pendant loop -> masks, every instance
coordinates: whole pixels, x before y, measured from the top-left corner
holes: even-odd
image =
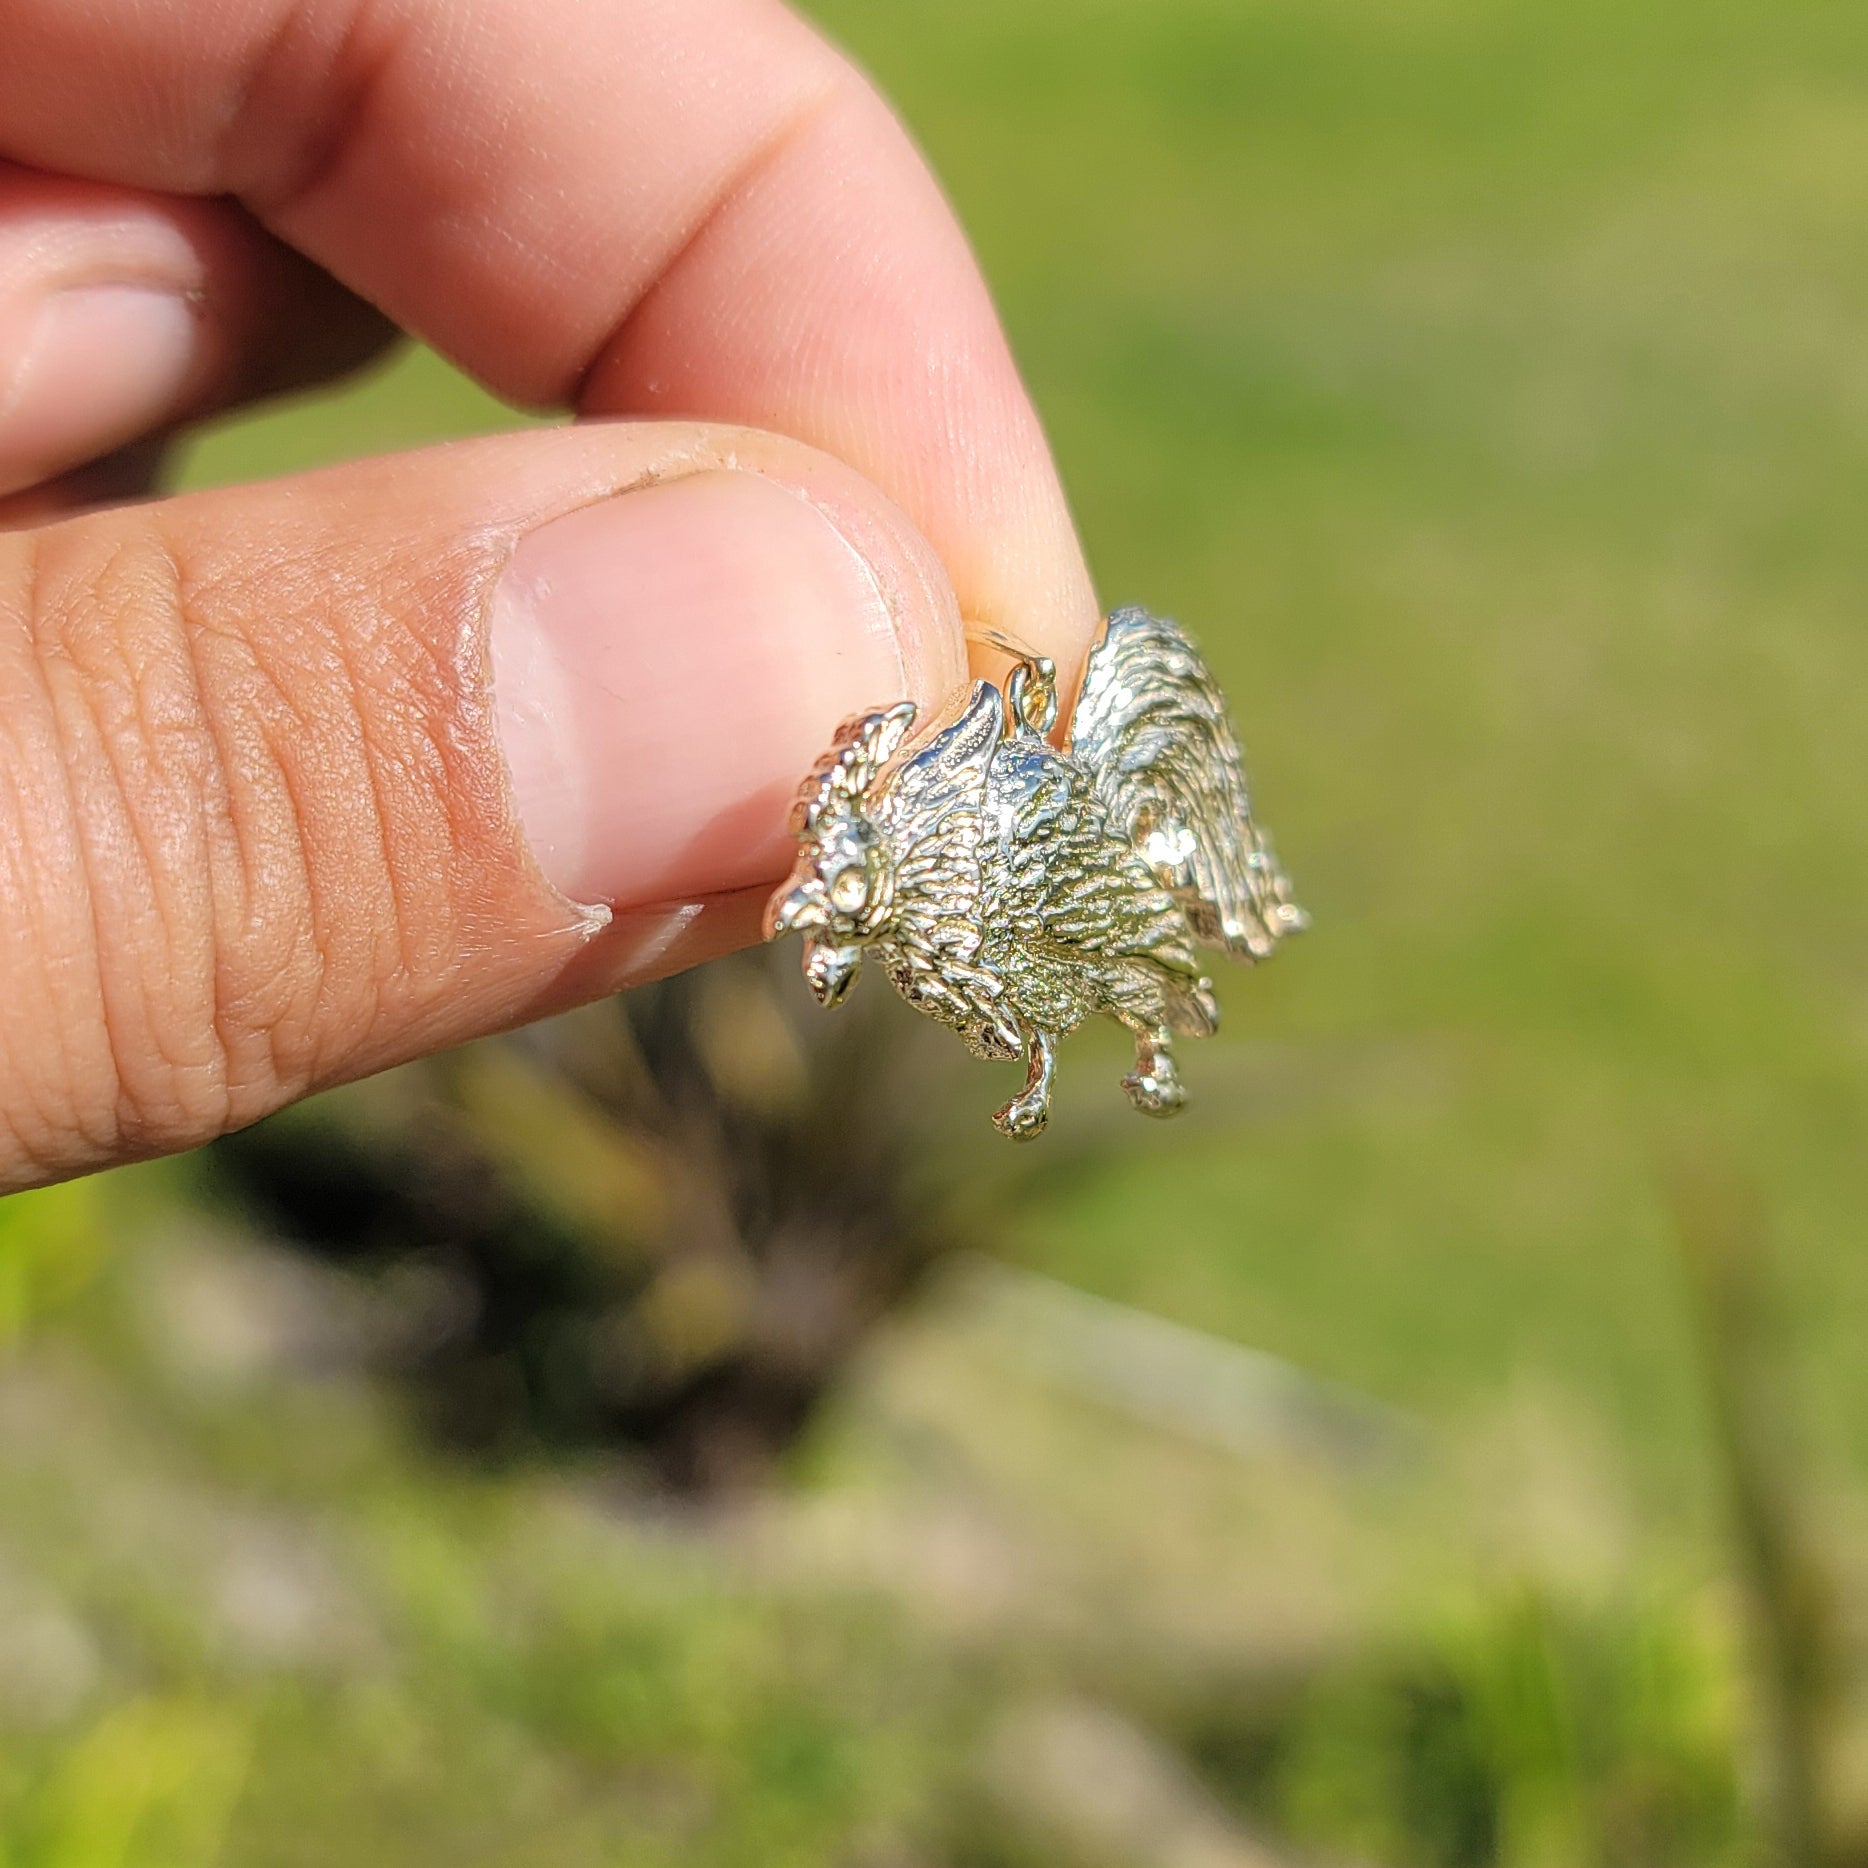
[[[1055,663],[1048,657],[1037,656],[1023,659],[1011,673],[1006,691],[1014,722],[1041,737],[1048,735],[1056,721],[1058,710]]]

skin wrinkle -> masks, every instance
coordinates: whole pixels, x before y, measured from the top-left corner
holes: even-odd
[[[89,1148],[102,1157],[124,1138],[126,1095],[122,1069],[121,1014],[114,1005],[97,893],[98,856],[92,834],[87,831],[78,782],[81,765],[71,757],[71,739],[54,674],[62,663],[75,669],[74,658],[56,630],[43,628],[36,620],[33,626],[34,653],[46,677],[59,769],[70,787],[70,821],[73,827],[76,868],[84,887],[85,908],[89,918],[89,950],[98,963],[99,977],[96,1009],[104,1050],[113,1067],[114,1082],[106,1128],[97,1134],[87,1131],[80,1106],[75,1126]],[[79,703],[89,717],[92,707],[81,678],[74,683],[81,697]],[[45,609],[37,601],[30,606],[36,619],[45,617]],[[44,583],[35,586],[35,594],[44,594]]]
[[[311,1038],[332,989],[332,970],[318,932],[316,872],[306,842],[303,803],[293,764],[282,748],[291,743],[291,729],[281,738],[263,718],[255,721],[252,735],[264,746],[291,824],[289,834],[268,840],[273,868],[287,849],[294,859],[296,894],[304,905],[302,916],[292,916],[300,931],[278,959],[262,994],[248,987],[240,997],[249,1002],[266,1001],[266,1015],[249,1011],[244,1022],[264,1041],[264,1078],[255,1071],[251,1090],[256,1107],[263,1099],[263,1083],[268,1080],[298,1094],[316,1084],[319,1057]],[[254,677],[288,714],[296,714],[289,697],[255,659]],[[243,873],[254,899],[277,891],[276,882],[254,883],[253,857],[246,855]],[[223,1004],[233,1004],[233,996],[223,989]]]
[[[486,925],[471,907],[475,873],[468,846],[496,822],[516,849],[524,842],[508,798],[503,759],[497,750],[486,639],[492,591],[516,541],[512,534],[477,533],[442,565],[425,568],[410,579],[399,607],[421,614],[454,616],[454,628],[418,634],[405,646],[418,658],[414,669],[393,665],[383,689],[384,701],[394,705],[399,685],[429,697],[416,716],[420,745],[436,775],[435,794],[445,802],[448,928],[444,937],[431,938],[432,953],[458,955]],[[429,995],[431,1005],[451,980]]]
[[[357,748],[376,802],[381,883],[396,904],[393,915],[374,914],[374,923],[389,926],[398,945],[395,965],[376,961],[367,971],[372,1005],[363,1017],[345,1017],[342,1035],[328,1034],[336,1064],[366,1040],[374,1020],[386,1010],[404,1030],[437,1028],[473,995],[459,990],[459,954],[484,940],[491,926],[470,907],[475,864],[462,838],[482,839],[490,817],[518,843],[505,794],[503,772],[487,754],[492,719],[483,694],[483,655],[461,651],[484,631],[483,612],[513,537],[501,528],[470,535],[438,565],[412,574],[374,564],[357,580],[356,647],[342,657],[353,713],[374,723]],[[454,629],[404,632],[389,620],[395,616],[460,616]],[[441,801],[426,828],[395,807],[397,799]],[[589,918],[571,913],[558,933],[588,934]],[[407,940],[419,928],[424,946],[416,951]],[[404,730],[384,734],[384,723],[399,723]],[[413,836],[414,852],[398,851]]]
[[[229,904],[227,848],[232,844],[236,876],[242,868],[239,835],[233,820],[228,732],[239,723],[237,713],[218,702],[201,650],[199,597],[183,594],[185,619],[176,632],[202,719],[206,758],[197,775],[196,800],[203,849],[204,921],[210,932],[206,992],[212,1007],[213,1028],[223,1059],[224,1093],[228,1122],[237,1122],[256,1105],[255,1094],[267,1095],[266,1081],[255,1082],[250,1057],[256,1022],[236,1011],[239,999],[253,997],[252,988],[236,984],[234,955],[248,971],[254,966],[249,943],[254,927],[244,905],[252,898],[250,889],[237,886]],[[265,779],[243,760],[241,785],[264,793]],[[264,976],[289,962],[269,957],[260,963]],[[181,550],[175,550],[179,581],[186,586]]]
[[[396,683],[365,673],[343,630],[321,633],[301,620],[299,603],[275,604],[281,621],[250,644],[237,628],[220,632],[250,651],[240,659],[249,679],[243,695],[224,686],[214,699],[221,715],[245,718],[278,770],[277,803],[258,812],[264,848],[291,849],[307,907],[302,917],[271,915],[274,923],[300,921],[308,938],[260,968],[240,989],[248,1035],[264,1043],[270,1084],[255,1082],[256,1106],[302,1090],[318,1079],[330,1056],[348,1050],[396,1000],[384,989],[417,970],[406,942],[414,911],[401,888],[389,836],[390,795],[378,739],[394,716],[382,699],[396,694]],[[324,827],[325,805],[333,794],[365,805],[371,820],[343,824],[345,897],[332,902],[318,884],[326,867],[313,857],[305,838]],[[305,752],[321,747],[364,784],[320,782],[305,766]],[[343,950],[339,927],[373,929],[369,958]],[[255,608],[241,579],[215,597],[236,616]],[[292,1042],[283,1042],[281,998],[300,1007]],[[300,566],[292,574],[312,598],[323,588],[316,570]],[[336,704],[309,712],[299,705],[299,687]],[[362,875],[353,868],[360,850],[373,847],[378,857]],[[197,627],[213,606],[196,598]],[[352,580],[365,606],[370,579]],[[308,657],[295,652],[308,637],[318,652]],[[371,636],[367,626],[357,650],[367,652]],[[259,652],[261,642],[275,647],[271,657]]]
[[[141,953],[134,967],[115,969],[101,1009],[119,1084],[114,1142],[140,1152],[250,1115],[307,1086],[311,1057],[289,1072],[275,1056],[269,1080],[259,1080],[249,1060],[254,1036],[270,1051],[276,1047],[250,1017],[254,1002],[274,996],[271,981],[289,977],[305,956],[266,957],[267,936],[256,950],[226,897],[225,870],[200,903],[164,895],[160,884],[176,872],[150,845],[148,826],[136,810],[109,811],[113,821],[100,828],[101,799],[78,814],[96,953],[111,952],[111,931],[96,908],[101,896],[148,896],[160,906],[167,960]],[[69,573],[49,599],[39,638],[45,656],[72,664],[71,701],[88,712],[93,759],[68,732],[62,738],[65,768],[95,774],[101,764],[119,801],[137,785],[136,765],[162,749],[135,665],[123,652],[109,668],[77,652],[59,613],[113,621],[127,614],[186,616],[178,635],[188,643],[207,605],[182,568],[183,551],[163,541],[141,538],[114,544],[104,563]],[[399,667],[392,673],[359,671],[335,651],[314,674],[320,694],[332,694],[329,663],[344,669],[340,726],[328,713],[313,723],[293,706],[288,685],[267,677],[301,729],[272,739],[271,750],[285,779],[275,792],[248,766],[238,784],[265,839],[275,844],[315,817],[302,791],[293,792],[294,749],[339,741],[372,777],[375,825],[381,856],[366,876],[347,875],[363,896],[343,906],[397,945],[390,962],[348,969],[344,1039],[348,1045],[395,1001],[382,988],[420,968],[404,943],[412,911],[400,892],[397,862],[386,840],[389,789],[412,774],[376,743],[366,718],[380,731],[387,714],[383,698],[404,691]],[[196,939],[207,941],[213,955],[214,1003],[200,1018],[184,1006],[161,1009],[148,990],[153,978],[177,978],[176,956]],[[191,684],[193,712],[234,727],[252,717],[255,697],[237,693],[237,684],[196,675]],[[152,604],[145,590],[126,601],[123,592],[158,541],[174,588]],[[214,1053],[204,1058],[171,1055],[165,1039],[178,1030],[213,1031]],[[313,948],[325,964],[331,917],[313,907]],[[189,790],[206,805],[218,786],[211,778]],[[432,771],[416,792],[445,792]],[[362,824],[344,825],[351,850]],[[216,597],[241,605],[239,589]],[[250,1010],[243,1020],[234,1009],[243,1000]],[[113,697],[125,707],[121,715],[107,705]],[[375,897],[386,890],[388,913]],[[422,688],[439,685],[433,673]]]
[[[210,738],[197,688],[184,668],[184,685],[194,702],[188,709],[195,731],[168,718],[170,710],[157,705],[166,652],[173,646],[187,663],[186,629],[174,630],[172,638],[146,643],[132,621],[142,608],[143,579],[125,548],[111,560],[111,570],[123,567],[133,588],[131,598],[114,607],[112,638],[124,676],[119,702],[123,715],[104,733],[138,859],[160,897],[160,879],[197,867],[176,846],[187,838],[184,826],[170,817],[168,789],[149,778],[168,779],[178,765],[185,769],[196,762],[188,756]],[[173,1020],[154,1008],[146,990],[144,1000],[152,1050],[178,1080],[204,1068],[212,1078],[217,1066],[224,1096],[226,1061],[224,1052],[197,1060],[177,1053]],[[162,917],[169,935],[170,978],[182,971],[182,958],[193,943],[176,935],[172,917]],[[180,571],[171,555],[158,550],[163,582],[179,601]],[[205,789],[193,772],[178,791],[199,800]],[[95,698],[100,684],[87,683],[87,695]],[[196,831],[204,830],[196,810]]]
[[[453,919],[448,876],[453,835],[443,810],[425,814],[442,822],[422,825],[408,814],[447,794],[445,775],[411,768],[402,755],[408,735],[432,744],[432,715],[445,715],[457,684],[437,681],[438,694],[400,681],[401,667],[375,668],[374,659],[387,653],[379,608],[358,589],[346,611],[362,628],[336,631],[329,658],[329,685],[342,696],[342,761],[358,775],[352,787],[367,817],[333,827],[346,851],[342,894],[369,900],[371,913],[359,918],[355,900],[332,900],[328,871],[313,925],[337,988],[323,1012],[312,1070],[318,1070],[324,1055],[342,1055],[356,1048],[380,1019],[417,1007],[428,994],[434,948],[449,945]],[[360,921],[373,937],[348,944],[340,960],[333,960],[341,930]],[[388,608],[407,607],[407,597],[391,590]],[[410,944],[426,929],[426,951]],[[400,841],[412,846],[398,857]]]
[[[218,926],[239,929],[239,941],[218,941],[213,975],[216,1031],[229,1059],[229,1100],[235,1122],[262,1109],[272,1084],[296,1094],[308,1085],[302,1069],[288,1069],[279,1037],[292,1002],[319,998],[326,968],[314,931],[312,865],[304,843],[302,802],[293,789],[291,763],[282,749],[300,739],[310,727],[244,635],[213,622],[214,585],[195,586],[190,625],[183,630],[198,690],[204,697],[227,692],[232,682],[217,672],[226,657],[233,681],[245,674],[248,697],[245,707],[205,706],[216,754],[208,803],[222,808],[225,837],[210,848],[209,886]],[[254,840],[242,825],[241,794],[282,798],[285,809],[265,813],[272,829],[282,822],[285,831],[262,839],[269,851],[290,851],[296,859],[288,903],[304,903],[304,915],[288,912],[284,919],[309,934],[259,962],[236,966],[235,958],[254,938],[265,938],[266,917],[253,906],[271,901],[276,920],[282,888],[276,873],[261,873]],[[289,715],[287,733],[276,740],[262,718],[268,696]],[[238,788],[228,778],[236,764],[243,778]],[[264,1059],[248,1059],[256,1038]],[[239,971],[257,971],[257,982],[238,978]]]
[[[447,971],[460,947],[452,886],[438,892],[437,903],[446,909],[445,925],[432,910],[419,915],[409,913],[404,878],[426,883],[426,867],[399,854],[402,843],[423,841],[423,825],[407,823],[395,800],[435,798],[441,802],[439,829],[449,868],[461,837],[472,826],[454,820],[445,803],[453,795],[452,762],[448,756],[446,725],[465,681],[458,666],[442,663],[435,649],[419,635],[408,644],[417,665],[412,669],[388,655],[383,669],[360,677],[377,689],[373,719],[402,708],[401,693],[422,691],[421,678],[425,673],[430,705],[409,709],[405,734],[398,736],[392,749],[381,746],[379,734],[367,736],[363,747],[383,827],[384,853],[397,927],[399,972],[383,984],[417,995],[412,1004],[432,998],[435,987],[422,994],[416,983],[434,975],[445,989]],[[409,943],[421,930],[426,948],[419,954]]]
[[[147,993],[143,966],[112,968],[113,932],[100,906],[108,881],[120,882],[124,853],[99,816],[129,815],[122,774],[91,689],[94,671],[80,655],[72,623],[104,618],[108,605],[99,601],[123,544],[107,539],[101,563],[62,565],[38,551],[27,591],[27,627],[32,659],[44,682],[59,774],[67,788],[67,818],[74,839],[71,852],[88,922],[89,952],[98,975],[92,1011],[104,1058],[114,1079],[109,1095],[78,1091],[67,1124],[81,1138],[86,1156],[97,1161],[162,1147],[151,1099],[137,1087],[131,1066],[142,1040],[132,1038],[130,1011],[120,1000],[127,990],[141,1003],[147,1025]],[[103,751],[102,763],[86,755],[71,715],[74,708]],[[108,779],[114,796],[104,797],[98,778]]]
[[[66,1152],[58,1138],[76,1133],[81,1142],[87,1141],[81,1126],[74,1130],[73,1114],[84,1105],[79,1086],[85,1074],[73,1049],[77,1033],[59,1013],[61,995],[54,975],[44,964],[44,957],[69,952],[63,927],[53,930],[41,925],[32,948],[53,1017],[37,1023],[35,1036],[52,1029],[63,1092],[45,1083],[43,1070],[23,1077],[8,1049],[5,1084],[10,1088],[24,1082],[37,1126],[37,1139],[29,1138],[21,1127],[21,1112],[11,1107],[2,1112],[30,1174],[52,1170]],[[31,859],[33,809],[15,781],[14,791],[19,808],[16,852],[23,895],[30,893],[36,918],[43,924],[47,908],[41,891],[31,886],[35,879]],[[23,562],[13,586],[26,596],[17,636],[22,646],[29,640],[32,592],[37,588],[42,541],[30,535],[23,542]],[[51,695],[36,656],[22,655],[22,672],[38,693],[38,723],[45,734],[55,732]],[[19,772],[29,783],[40,765],[29,746],[21,746]],[[71,813],[70,789],[61,776],[59,798],[68,819]]]
[[[330,932],[344,912],[330,901],[313,843],[317,781],[301,754],[317,729],[316,720],[301,709],[291,689],[261,657],[254,656],[253,731],[276,764],[283,833],[259,838],[270,871],[288,850],[296,873],[302,877],[302,915],[272,918],[298,921],[298,935],[279,965],[279,980],[298,979],[286,1002],[296,1011],[288,1033],[286,1010],[252,1020],[263,1031],[267,1042],[267,1067],[274,1081],[300,1090],[319,1081],[328,1053],[352,1041],[352,1031],[339,1029],[349,979]],[[271,892],[271,884],[262,884],[262,895]]]
[[[307,905],[303,923],[307,938],[293,940],[263,965],[256,980],[241,979],[233,955],[225,945],[217,956],[215,1001],[217,1028],[234,1064],[230,1068],[230,1095],[237,1119],[264,1106],[270,1084],[298,1094],[310,1082],[301,1066],[288,1066],[291,1046],[282,1042],[291,1005],[301,1001],[317,1002],[326,972],[309,905],[312,898],[309,860],[304,848],[298,797],[293,790],[290,760],[263,723],[241,736],[241,765],[247,788],[283,798],[288,834],[266,838],[269,848],[296,852],[295,895]],[[232,864],[223,852],[214,866],[211,886],[218,902],[233,888],[238,896],[237,924],[246,938],[264,935],[264,918],[255,916],[252,905],[278,893],[278,881],[256,874],[257,858],[239,824],[239,813],[229,797],[227,815]],[[279,689],[253,657],[249,679],[276,695]],[[261,1055],[248,1060],[241,1038],[257,1039]],[[263,748],[267,768],[258,770],[254,747]],[[224,749],[227,728],[216,729]]]
[[[286,1073],[275,1059],[274,1072],[290,1084],[316,1081],[326,1057],[350,1051],[391,1003],[384,988],[413,964],[405,939],[410,902],[401,889],[388,839],[387,794],[379,779],[373,747],[378,717],[365,700],[377,687],[361,677],[343,630],[317,640],[316,662],[289,653],[284,662],[312,692],[340,701],[338,709],[307,713],[299,705],[291,682],[267,668],[269,683],[299,728],[272,739],[282,766],[288,814],[301,847],[314,829],[324,829],[324,793],[356,797],[367,804],[369,823],[344,823],[345,863],[336,873],[348,886],[345,899],[334,900],[319,883],[327,868],[307,853],[309,945],[326,988],[315,996],[298,1066]],[[304,768],[305,748],[329,748],[365,785],[319,785]],[[348,925],[374,930],[367,958],[341,947],[340,930]],[[353,873],[359,850],[368,847],[380,858],[365,875]],[[291,649],[306,631],[295,615],[284,645]]]
[[[318,192],[339,169],[368,113],[384,75],[399,54],[412,21],[405,15],[368,54],[358,48],[383,10],[376,0],[353,0],[330,50],[322,56],[326,73],[326,100],[300,140],[289,164],[280,161],[283,150],[270,151],[281,172],[264,180],[243,175],[245,148],[267,150],[277,127],[266,124],[279,90],[295,88],[293,66],[302,57],[297,40],[311,30],[312,11],[303,0],[287,0],[271,33],[250,60],[219,137],[213,139],[207,165],[213,188],[238,195],[263,220],[286,214],[297,203]],[[262,127],[257,137],[250,134],[256,122]]]
[[[393,964],[385,964],[380,952],[365,972],[367,999],[354,1023],[359,1030],[368,1030],[382,1018],[393,981],[412,977],[414,961],[409,945],[411,905],[396,859],[391,828],[389,789],[384,786],[375,734],[363,725],[374,717],[361,700],[366,688],[376,688],[359,671],[357,652],[370,646],[367,632],[352,646],[342,638],[333,644],[332,661],[342,684],[349,716],[357,722],[359,730],[355,751],[368,787],[369,824],[359,827],[381,861],[377,880],[387,899],[386,937],[394,943]],[[398,705],[392,684],[381,684],[393,706]]]
[[[94,905],[101,897],[135,901],[135,881],[145,882],[168,964],[158,972],[140,951],[136,966],[113,966],[102,922],[94,916],[99,955],[105,960],[107,1030],[118,1079],[118,1137],[133,1152],[161,1151],[208,1123],[224,1127],[229,1116],[229,1059],[212,1019],[212,957],[217,946],[210,902],[185,884],[189,871],[154,844],[146,806],[162,796],[161,787],[146,783],[149,767],[163,767],[162,746],[147,732],[150,673],[181,645],[185,583],[180,564],[157,527],[136,539],[118,538],[90,579],[80,578],[65,613],[101,624],[101,637],[113,651],[114,671],[73,652],[77,690],[93,725],[111,788],[107,800],[118,805],[139,865],[132,881],[120,860],[116,888],[98,886],[108,848],[86,837]],[[210,960],[199,989],[207,1004],[178,1002],[172,1011],[159,1002],[155,981],[184,982],[194,970],[185,957],[200,948]],[[183,697],[194,729],[179,736],[196,748],[209,738],[203,697],[196,687]],[[112,987],[134,986],[137,1017],[133,1026],[115,1004]],[[152,645],[144,643],[139,632],[149,617],[177,619]],[[203,1041],[204,1056],[178,1055],[174,1042],[185,1034]],[[105,718],[98,704],[110,698],[137,721]],[[161,588],[152,602],[147,595],[151,581]],[[122,677],[114,691],[110,671]]]
[[[28,949],[49,1006],[57,1007],[58,993],[46,957],[59,949],[46,938],[46,906],[40,897],[29,856],[33,811],[28,789],[33,768],[31,749],[13,729],[14,720],[26,716],[26,706],[9,706],[4,711],[5,728],[14,736],[14,759],[9,762],[9,789],[15,806],[9,850],[17,890],[9,890],[7,898],[29,904],[33,938]],[[41,1072],[24,1078],[14,1054],[9,1022],[0,1021],[8,1035],[0,1059],[6,1066],[5,1084],[24,1083],[41,1134],[53,1125],[41,1103]],[[50,1158],[49,1150],[29,1139],[20,1126],[22,1112],[9,1108],[0,1110],[27,1163],[38,1164]],[[61,1019],[55,1016],[47,1022],[52,1030],[61,1074],[68,1083],[76,1077],[70,1038]],[[24,555],[28,580],[38,555],[37,539],[28,539]],[[29,666],[28,675],[44,693],[35,668]]]

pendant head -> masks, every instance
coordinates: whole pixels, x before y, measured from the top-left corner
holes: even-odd
[[[803,785],[792,812],[790,827],[799,844],[793,871],[768,904],[763,928],[768,939],[793,931],[804,935],[804,974],[814,995],[826,1008],[841,1003],[860,971],[863,948],[886,931],[894,899],[894,873],[886,837],[864,807],[883,765],[903,741],[914,716],[913,704],[903,703],[894,708],[855,717],[840,728],[831,749]]]

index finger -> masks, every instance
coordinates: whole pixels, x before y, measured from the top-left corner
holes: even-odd
[[[276,233],[499,392],[528,403],[569,403],[585,413],[676,412],[779,430],[842,457],[889,493],[936,547],[954,582],[963,613],[1075,668],[1086,650],[1097,607],[1049,452],[964,237],[909,139],[864,78],[775,0],[104,0],[0,0],[0,154],[44,168],[180,193],[235,195]]]

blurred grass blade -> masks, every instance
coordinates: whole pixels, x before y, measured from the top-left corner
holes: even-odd
[[[1840,1739],[1845,1666],[1835,1587],[1812,1535],[1794,1439],[1784,1416],[1788,1371],[1778,1345],[1768,1236],[1757,1190],[1748,1180],[1705,1153],[1675,1164],[1671,1189],[1678,1246],[1693,1298],[1724,1499],[1753,1640],[1765,1805],[1773,1856],[1785,1868],[1842,1868],[1863,1858],[1841,1843],[1833,1761]]]

